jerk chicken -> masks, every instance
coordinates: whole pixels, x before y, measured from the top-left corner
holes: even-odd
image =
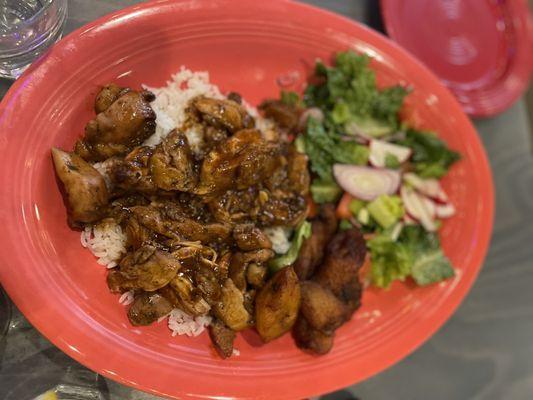
[[[208,315],[213,318],[208,331],[216,349],[223,358],[232,356],[234,333],[254,326],[266,343],[291,330],[299,347],[321,355],[331,349],[335,329],[348,320],[360,304],[361,287],[357,274],[364,258],[365,248],[361,234],[355,229],[337,233],[337,221],[332,207],[324,205],[319,216],[312,221],[312,235],[303,242],[297,262],[274,273],[269,272],[269,263],[276,255],[265,229],[276,227],[294,229],[306,219],[310,177],[305,154],[299,152],[283,137],[286,132],[296,128],[301,110],[292,110],[273,101],[264,104],[262,108],[277,124],[280,134],[265,135],[255,127],[255,121],[241,104],[240,95],[233,93],[223,100],[200,96],[191,100],[186,110],[186,122],[172,131],[155,147],[143,145],[144,141],[154,133],[156,116],[150,105],[156,96],[147,91],[137,91],[112,84],[103,87],[95,100],[96,117],[87,124],[84,136],[76,142],[73,153],[53,148],[52,155],[57,176],[63,185],[70,226],[78,228],[95,225],[113,224],[120,227],[126,238],[126,251],[107,275],[108,288],[115,293],[133,292],[134,299],[127,313],[132,325],[148,325],[178,308],[193,317]],[[201,135],[201,145],[193,148],[189,142],[191,127]]]

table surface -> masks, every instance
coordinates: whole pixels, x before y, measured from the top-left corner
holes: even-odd
[[[533,163],[528,112],[524,100],[520,101],[499,116],[474,122],[487,151],[493,172],[496,190],[496,215],[493,237],[485,264],[475,285],[459,309],[440,331],[421,347],[401,362],[369,380],[336,393],[325,395],[321,399],[338,400],[358,399],[363,400],[417,399],[424,400],[430,397],[434,400],[467,399],[485,400],[494,399],[531,399],[533,395],[533,241]],[[62,383],[64,392],[80,386],[86,388],[86,399],[121,400],[125,399],[152,400],[158,398],[125,387],[95,374],[68,357],[40,335],[12,305],[13,312],[8,334],[0,343],[0,399],[27,400]],[[133,0],[69,0],[69,16],[66,27],[67,32],[112,11],[141,2]],[[382,26],[376,0],[331,0],[327,1],[313,0],[307,2],[332,10],[381,30]],[[3,80],[0,84],[0,98],[9,87],[9,82]]]

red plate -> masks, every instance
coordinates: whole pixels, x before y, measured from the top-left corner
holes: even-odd
[[[529,10],[526,0],[411,0],[407,1],[381,0],[381,7],[387,31],[392,38],[426,64],[454,93],[466,112],[475,116],[488,116],[496,114],[504,110],[520,97],[527,87],[533,66],[533,30],[528,26]]]
[[[430,337],[454,311],[474,281],[487,249],[493,221],[493,187],[488,163],[476,132],[454,98],[432,73],[396,45],[376,33],[352,21],[318,9],[287,1],[185,1],[163,0],[135,6],[92,23],[66,37],[14,84],[0,105],[0,156],[4,164],[0,173],[0,221],[4,230],[0,244],[0,278],[8,293],[32,324],[59,348],[83,364],[109,378],[158,395],[185,398],[215,397],[226,398],[294,399],[331,391],[365,379],[398,361]],[[67,228],[64,207],[53,172],[49,149],[54,146],[70,149],[93,113],[92,104],[99,85],[112,81],[125,85],[163,85],[166,79],[183,64],[195,70],[209,70],[213,81],[224,90],[237,90],[253,103],[278,94],[277,79],[300,88],[316,57],[327,59],[336,51],[351,48],[372,55],[381,84],[408,83],[414,87],[405,113],[423,127],[434,129],[464,157],[445,180],[445,187],[459,212],[442,230],[444,249],[458,269],[457,278],[440,285],[418,289],[409,284],[395,284],[390,291],[366,290],[362,307],[350,322],[337,331],[333,352],[323,357],[308,356],[296,348],[290,335],[263,346],[253,330],[240,334],[235,343],[242,355],[225,361],[216,358],[206,335],[195,339],[171,336],[164,323],[144,328],[131,327],[117,297],[109,293],[105,281],[106,272],[80,244],[79,233]]]

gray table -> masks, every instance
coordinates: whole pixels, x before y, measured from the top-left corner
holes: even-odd
[[[489,254],[476,284],[458,311],[434,337],[414,353],[390,369],[364,382],[340,392],[325,396],[322,399],[346,400],[356,398],[361,400],[426,399],[440,400],[465,399],[487,400],[492,399],[529,400],[533,397],[533,163],[526,105],[522,100],[497,117],[474,122],[487,150],[493,171],[496,188],[496,214],[495,227]],[[137,392],[96,375],[62,353],[35,330],[14,307],[8,335],[0,344],[0,400],[26,400],[61,383],[66,385],[65,391],[75,387],[86,387],[91,399],[121,400],[126,399],[156,399],[156,397]],[[69,0],[68,32],[104,14],[138,2],[134,0]],[[313,0],[309,2],[332,10],[381,29],[377,1],[325,1]],[[10,84],[3,81],[0,85],[0,95],[4,94]]]

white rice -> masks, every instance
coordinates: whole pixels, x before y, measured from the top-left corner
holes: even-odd
[[[119,299],[119,303],[125,306],[129,305],[129,304],[133,303],[134,299],[134,291],[126,291],[128,292],[124,292]]]
[[[210,83],[208,71],[194,72],[182,66],[178,72],[174,74],[164,87],[158,88],[149,87],[145,85],[142,86],[156,95],[156,99],[151,105],[156,114],[156,132],[145,141],[144,145],[155,146],[161,142],[172,130],[183,125],[186,120],[186,115],[185,111],[190,100],[200,95],[221,99],[225,98],[217,86]],[[114,268],[126,252],[126,236],[119,225],[111,220],[105,220],[97,225],[85,228],[81,235],[81,244],[92,252],[98,258],[97,262],[110,268]],[[211,322],[211,317],[207,316],[192,317],[178,308],[172,310],[168,316],[161,317],[160,322],[168,317],[168,326],[174,336],[178,335],[197,336],[201,334]],[[283,228],[272,228],[266,231],[273,244],[274,251],[279,254],[285,254],[291,245],[288,239],[290,232]],[[255,108],[243,101],[243,105],[249,114],[256,119],[256,127],[265,134],[272,129],[273,123],[266,119],[261,118]],[[185,132],[192,150],[196,153],[202,144],[201,134],[191,129]],[[92,165],[103,175],[107,186],[111,189],[108,170],[113,161],[105,162]],[[134,301],[134,294],[132,290],[122,294],[118,302],[126,307]],[[238,350],[234,350],[234,355],[239,355]]]
[[[195,337],[201,334],[211,322],[211,317],[206,315],[202,316],[193,317],[179,309],[175,309],[170,312],[168,319],[168,327],[172,332],[172,336],[181,335],[185,335]]]
[[[88,248],[94,255],[97,259],[98,264],[106,266],[108,268],[114,268],[126,252],[126,236],[119,225],[113,219],[105,219],[98,224],[93,226],[89,226],[84,229],[81,234],[81,242],[82,246]]]
[[[144,142],[145,145],[154,146],[160,143],[163,138],[171,131],[176,128],[181,126],[186,120],[185,110],[190,100],[198,96],[203,95],[219,99],[225,98],[217,87],[209,82],[209,73],[205,71],[201,72],[193,72],[182,66],[178,72],[172,76],[165,87],[159,88],[148,87],[144,85],[145,89],[149,90],[156,95],[156,100],[150,104],[156,114],[156,132]],[[198,132],[189,129],[185,134],[193,151],[197,151],[202,143],[202,139]]]
[[[276,254],[285,254],[290,249],[291,243],[289,239],[291,233],[291,229],[286,228],[282,227],[273,227],[264,229],[264,233],[265,233],[272,243],[272,248]]]

